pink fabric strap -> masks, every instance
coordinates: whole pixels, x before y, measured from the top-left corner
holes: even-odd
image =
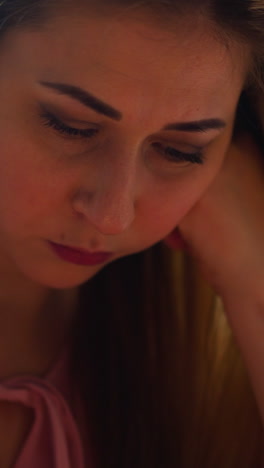
[[[33,409],[35,413],[35,419],[28,437],[21,451],[15,464],[14,468],[85,468],[83,450],[77,426],[69,407],[66,401],[60,392],[51,384],[47,381],[37,377],[24,376],[12,378],[0,383],[0,400],[20,403]]]

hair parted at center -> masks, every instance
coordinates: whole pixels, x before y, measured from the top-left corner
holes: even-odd
[[[243,362],[223,313],[221,301],[207,283],[202,279],[191,257],[184,253],[171,251],[159,244],[143,252],[118,260],[109,265],[89,281],[80,286],[80,299],[73,330],[74,346],[71,365],[73,378],[80,391],[84,402],[95,468],[257,468],[261,466],[263,447],[263,430],[256,404]],[[64,9],[79,5],[92,8],[101,6],[114,11],[121,9],[128,15],[131,9],[140,8],[148,15],[167,12],[172,25],[174,16],[202,14],[229,36],[250,46],[253,60],[248,95],[258,95],[264,88],[264,0],[6,0],[0,0],[0,39],[13,28],[37,28]]]

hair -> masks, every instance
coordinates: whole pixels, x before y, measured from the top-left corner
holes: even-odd
[[[262,448],[262,425],[244,363],[225,318],[221,300],[201,277],[193,260],[185,253],[169,251],[165,246],[159,244],[143,252],[116,261],[80,287],[80,299],[74,327],[74,348],[72,358],[72,372],[85,404],[95,468],[241,468],[260,467]],[[112,8],[123,8],[127,15],[134,8],[143,8],[151,14],[167,13],[172,22],[173,15],[198,13],[206,16],[224,33],[250,45],[253,58],[249,81],[238,106],[239,128],[250,128],[261,140],[261,108],[257,114],[254,102],[260,102],[259,96],[263,89],[264,65],[264,0],[152,0],[137,2],[130,0],[101,0],[95,3]],[[2,35],[12,28],[37,27],[50,18],[52,12],[66,5],[80,3],[75,0],[6,0],[0,2],[0,30]],[[80,0],[82,4],[93,5],[93,0]]]

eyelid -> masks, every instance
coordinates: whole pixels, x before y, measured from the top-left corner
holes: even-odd
[[[40,112],[40,117],[44,126],[50,128],[55,131],[58,136],[65,138],[72,141],[86,141],[92,139],[96,136],[98,132],[98,128],[92,128],[91,124],[88,128],[79,128],[70,126],[66,124],[60,119],[51,113],[47,111]]]
[[[51,105],[46,106],[46,105],[40,102],[40,115],[43,120],[46,121],[46,126],[56,128],[56,122],[58,126],[65,127],[65,133],[62,127],[60,131],[58,127],[57,129],[58,133],[64,134],[70,138],[81,139],[86,139],[98,133],[102,126],[96,123],[77,119],[65,115],[64,111],[59,110]],[[206,148],[209,143],[205,145],[201,145],[186,143],[186,141],[179,141],[179,138],[172,139],[171,132],[165,132],[169,137],[164,137],[164,131],[162,137],[157,134],[147,138],[148,144],[150,143],[155,145],[155,143],[159,144],[161,142],[165,147],[173,149],[177,152],[192,157],[200,154],[205,151]],[[47,123],[53,121],[53,125]],[[72,129],[72,133],[66,131]]]
[[[60,108],[53,104],[46,104],[40,103],[39,106],[40,113],[45,114],[49,114],[54,117],[56,118],[66,125],[71,126],[75,126],[80,127],[80,130],[84,130],[91,127],[91,126],[95,128],[96,129],[98,129],[102,126],[93,120],[87,119],[74,118],[69,111],[64,110]]]
[[[197,153],[205,151],[207,147],[211,141],[203,144],[195,144],[190,141],[186,141],[186,134],[184,141],[183,139],[178,137],[172,138],[172,136],[170,133],[169,137],[160,136],[156,135],[151,136],[148,140],[149,144],[162,143],[164,146],[169,147],[173,147],[179,151],[179,152],[190,153],[190,154]]]
[[[213,134],[213,132],[195,133],[188,133],[177,130],[173,130],[169,131],[163,131],[161,135],[162,140],[173,142],[174,140],[176,144],[181,144],[186,146],[186,148],[189,147],[193,150],[199,150],[203,149],[213,142],[218,136],[219,138],[219,133]],[[156,134],[152,136],[156,139]]]

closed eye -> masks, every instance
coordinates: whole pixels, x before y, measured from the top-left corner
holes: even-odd
[[[194,164],[203,164],[205,161],[205,157],[201,148],[194,152],[184,152],[180,151],[175,148],[158,142],[154,142],[153,144],[152,142],[152,147],[153,147],[163,156],[165,160],[169,162],[174,163],[188,162]]]
[[[60,135],[65,138],[73,140],[86,140],[94,137],[99,133],[99,129],[94,127],[86,128],[80,128],[69,126],[51,112],[42,108],[40,115],[42,122],[45,127],[51,128]],[[157,142],[153,142],[151,145],[155,150],[166,162],[174,164],[178,163],[203,164],[205,160],[202,149],[199,148],[196,152],[184,152],[163,143]]]
[[[67,125],[50,112],[44,110],[41,113],[41,119],[44,126],[51,128],[63,136],[75,139],[89,139],[95,136],[98,132],[98,128],[86,128],[84,129],[72,127]]]

